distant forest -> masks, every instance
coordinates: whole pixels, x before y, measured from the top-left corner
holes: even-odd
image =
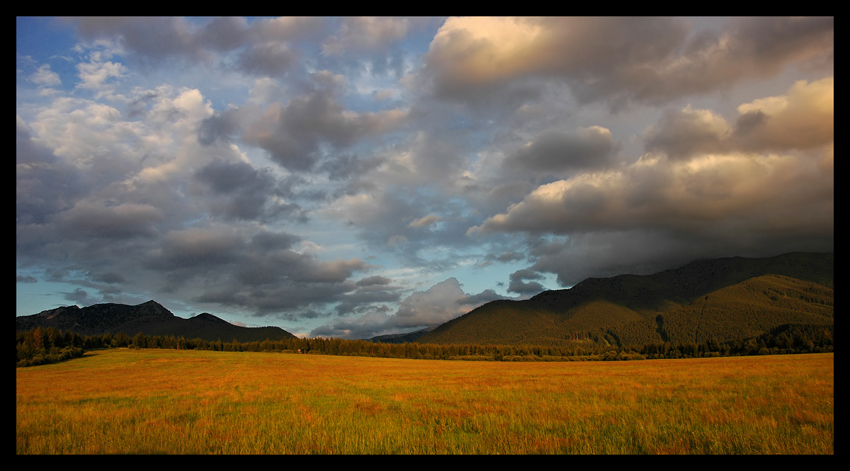
[[[161,349],[293,353],[423,359],[504,361],[548,361],[623,360],[661,359],[834,352],[834,325],[781,325],[767,333],[749,339],[721,342],[712,338],[700,343],[651,343],[638,347],[617,347],[603,341],[588,341],[586,346],[579,347],[515,345],[492,345],[464,344],[446,345],[407,343],[396,344],[334,338],[301,338],[247,342],[193,339],[171,336],[150,336],[139,333],[133,336],[122,333],[84,336],[50,327],[16,332],[17,344],[17,367],[24,367],[52,363],[80,357],[87,351],[110,348],[154,348]]]

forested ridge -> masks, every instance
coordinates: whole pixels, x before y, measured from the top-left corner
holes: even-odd
[[[651,343],[640,346],[624,347],[614,346],[604,331],[588,333],[583,345],[577,344],[571,347],[558,346],[457,344],[445,345],[412,343],[394,344],[334,338],[301,338],[245,342],[195,339],[171,336],[150,336],[139,333],[133,336],[122,333],[84,336],[50,327],[17,332],[17,367],[24,367],[51,363],[82,357],[86,351],[110,348],[144,348],[238,352],[267,352],[421,359],[505,361],[548,361],[631,360],[779,354],[834,352],[834,325],[781,325],[762,335],[744,340],[725,342],[710,338],[703,342]]]

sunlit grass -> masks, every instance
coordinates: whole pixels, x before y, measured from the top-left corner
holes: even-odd
[[[537,453],[606,454],[834,454],[834,355],[830,354],[610,362],[549,362],[531,363],[418,360],[263,353],[121,349],[93,352],[83,358],[58,364],[17,369],[16,450],[18,454],[113,454],[117,453],[220,454],[524,454]]]

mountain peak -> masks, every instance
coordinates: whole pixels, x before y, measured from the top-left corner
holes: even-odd
[[[39,326],[46,327],[51,326],[63,331],[69,330],[81,335],[97,335],[121,332],[132,336],[139,332],[149,335],[166,335],[183,336],[187,338],[200,338],[211,341],[218,339],[236,339],[243,342],[294,338],[292,334],[278,327],[248,328],[235,325],[208,313],[199,314],[189,319],[176,316],[156,301],[152,300],[134,306],[110,303],[97,304],[82,308],[75,306],[63,307],[29,316],[17,316],[16,321],[16,330],[29,330]]]
[[[190,318],[192,320],[197,320],[207,322],[221,323],[230,324],[230,323],[210,313],[206,312],[199,314]]]

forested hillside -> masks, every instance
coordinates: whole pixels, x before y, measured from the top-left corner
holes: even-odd
[[[600,342],[620,346],[641,345],[654,342],[701,342],[709,338],[732,340],[758,336],[780,325],[791,324],[827,325],[833,323],[834,308],[833,301],[834,255],[794,253],[765,259],[730,258],[695,262],[680,268],[646,276],[630,275],[588,279],[569,289],[544,292],[526,301],[494,301],[444,324],[420,338],[419,342],[440,344],[485,343],[516,345],[543,345],[578,347]]]

